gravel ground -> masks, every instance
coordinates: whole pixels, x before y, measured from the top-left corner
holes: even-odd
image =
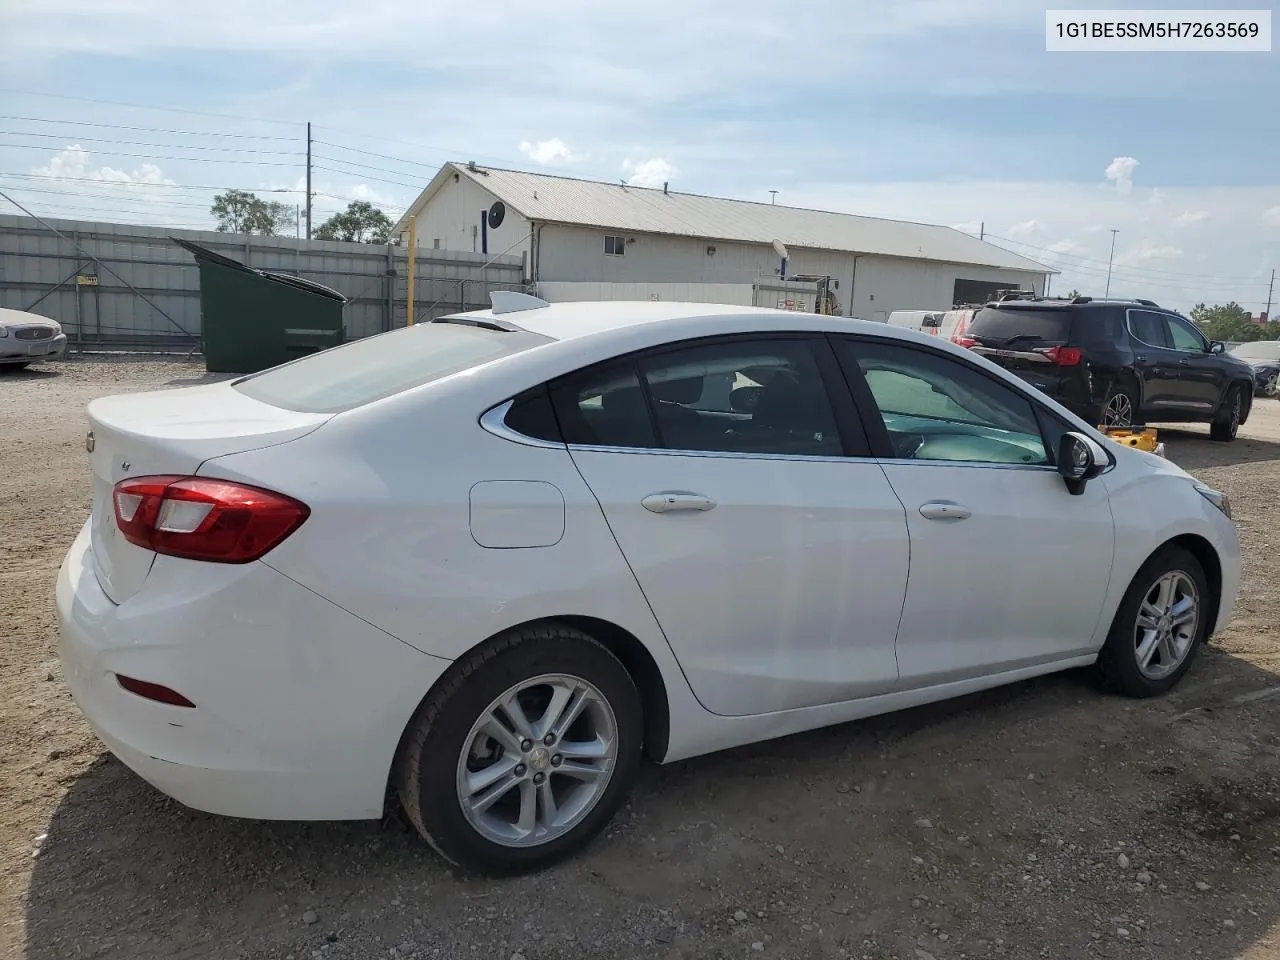
[[[0,373],[0,780],[0,957],[245,958],[673,958],[763,957],[952,960],[959,958],[1280,958],[1280,694],[1275,565],[1280,481],[1280,404],[1263,400],[1236,444],[1210,444],[1202,428],[1165,432],[1170,457],[1233,497],[1247,557],[1239,614],[1170,697],[1141,703],[1103,696],[1074,674],[1045,678],[960,700],[645,771],[632,804],[582,857],[541,875],[497,882],[454,875],[394,814],[383,823],[295,824],[237,821],[191,812],[164,798],[108,755],[87,728],[58,677],[52,595],[57,566],[90,506],[82,408],[93,396],[201,381],[203,368],[184,363],[72,361],[23,373]]]

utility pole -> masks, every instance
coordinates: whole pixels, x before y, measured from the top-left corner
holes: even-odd
[[[1272,297],[1276,272],[1274,268],[1272,269],[1269,286],[1265,315],[1267,322],[1271,322],[1271,313]]]
[[[1111,249],[1109,257],[1106,283],[1106,287],[1104,295],[1104,299],[1109,298],[1109,292],[1116,239],[1118,229],[1112,227],[1111,231],[1112,235]]]
[[[980,223],[980,235],[979,239],[984,241],[985,237],[985,220]]]
[[[311,123],[307,121],[306,168],[306,238],[310,240],[312,235],[312,144]]]
[[[771,190],[767,191],[771,194],[771,205],[776,205],[776,196],[779,191],[775,190]]]

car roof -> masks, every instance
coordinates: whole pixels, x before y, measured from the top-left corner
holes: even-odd
[[[640,301],[581,301],[549,304],[543,307],[495,313],[490,309],[449,315],[439,320],[461,319],[492,322],[508,328],[513,327],[561,342],[580,340],[633,340],[652,332],[654,341],[685,336],[681,331],[686,328],[710,335],[720,332],[803,331],[840,331],[863,330],[885,334],[888,324],[853,318],[749,306],[703,303]]]

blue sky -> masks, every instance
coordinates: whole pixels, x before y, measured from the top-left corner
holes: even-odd
[[[1062,269],[1056,288],[1102,293],[1112,228],[1118,229],[1112,294],[1146,296],[1180,307],[1232,299],[1261,311],[1272,267],[1280,267],[1280,128],[1267,121],[1265,105],[1280,102],[1278,54],[1046,54],[1043,6],[1019,0],[798,0],[792,3],[652,0],[641,7],[566,0],[541,8],[511,0],[349,3],[336,0],[226,0],[196,16],[165,0],[26,0],[0,14],[0,188],[42,214],[194,226],[207,224],[212,186],[281,190],[273,198],[300,201],[302,123],[314,123],[318,218],[360,197],[398,213],[443,160],[460,159],[606,179],[626,178],[694,192],[778,202],[983,229],[993,241]]]

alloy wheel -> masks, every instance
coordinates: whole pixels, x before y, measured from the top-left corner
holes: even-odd
[[[485,709],[464,741],[457,768],[456,789],[462,812],[472,827],[487,840],[508,847],[527,847],[545,844],[567,833],[595,807],[607,788],[617,758],[618,744],[617,722],[610,704],[595,686],[578,677],[548,673],[511,686]]]
[[[1131,401],[1125,393],[1116,393],[1108,399],[1104,409],[1103,422],[1104,426],[1118,426],[1122,427],[1132,425],[1133,419],[1133,413]]]
[[[1271,397],[1275,397],[1280,387],[1280,373],[1273,372],[1269,375],[1264,383],[1263,390],[1265,396]]]
[[[1147,679],[1160,680],[1175,671],[1185,660],[1195,641],[1199,626],[1200,598],[1194,579],[1185,572],[1175,570],[1163,574],[1148,589],[1140,605],[1135,628],[1134,650],[1138,669]]]

